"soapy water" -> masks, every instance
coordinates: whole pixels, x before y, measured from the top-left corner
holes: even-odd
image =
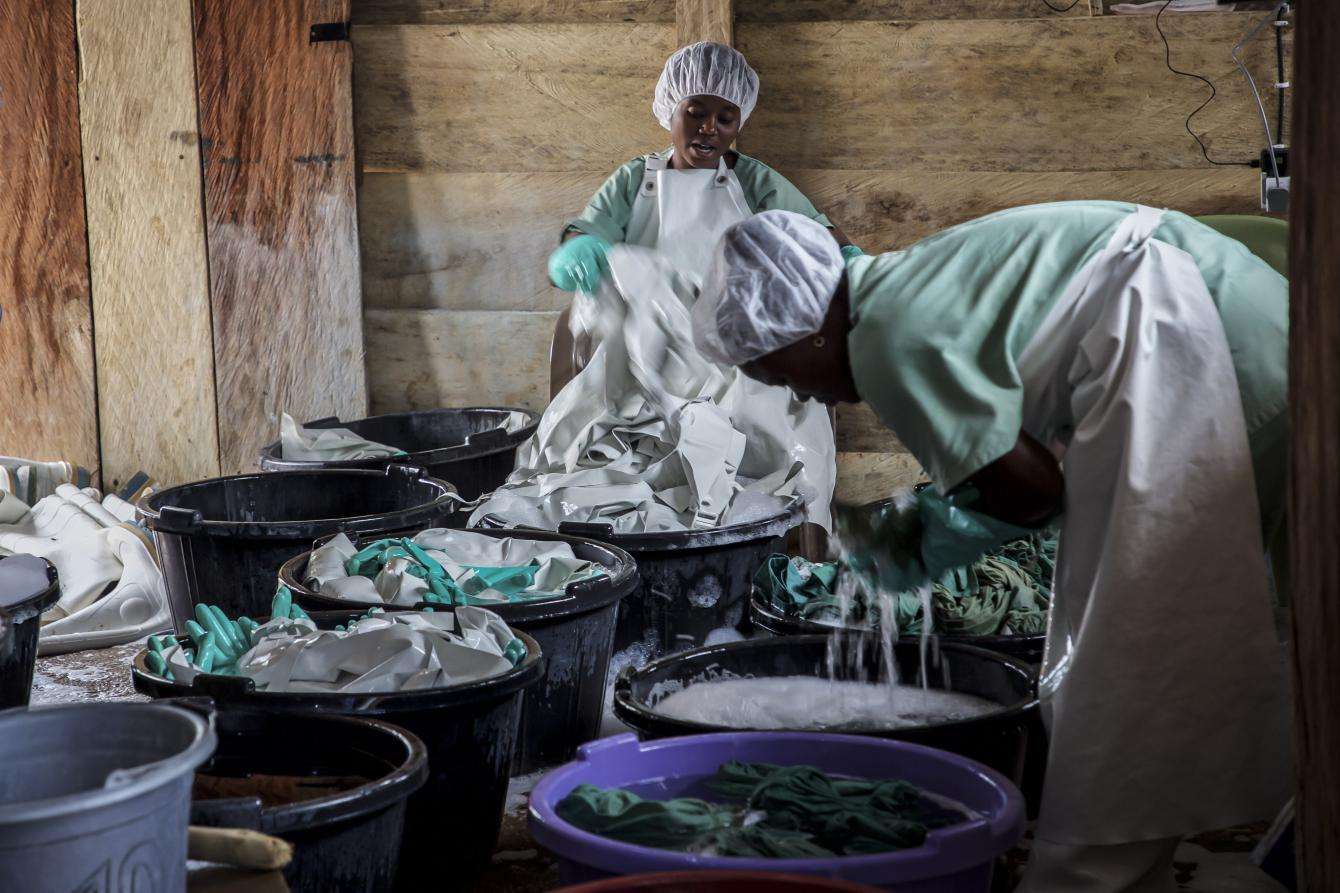
[[[654,707],[657,713],[670,718],[733,729],[865,731],[917,727],[973,718],[1002,710],[1002,705],[975,695],[894,683],[882,684],[854,681],[840,681],[804,676],[759,678],[721,678],[701,681],[665,695]]]

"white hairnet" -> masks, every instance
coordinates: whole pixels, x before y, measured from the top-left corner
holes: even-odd
[[[740,52],[724,44],[704,41],[683,47],[669,57],[658,81],[652,106],[653,114],[664,128],[670,129],[672,116],[679,103],[690,96],[707,95],[718,97],[734,104],[740,109],[741,125],[748,119],[756,103],[759,85],[758,77]]]
[[[715,362],[738,366],[801,340],[820,330],[845,266],[835,238],[823,225],[797,213],[771,209],[727,228],[718,244],[698,298],[692,310],[694,341],[700,352]]]

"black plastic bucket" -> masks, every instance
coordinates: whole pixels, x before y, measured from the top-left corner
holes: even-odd
[[[591,539],[620,548],[632,556],[638,567],[639,587],[621,603],[613,646],[616,654],[636,645],[652,658],[702,645],[712,631],[728,628],[743,632],[748,629],[748,601],[754,574],[766,558],[777,551],[785,534],[800,522],[804,507],[797,501],[776,514],[757,521],[702,530],[616,534],[610,524],[564,522],[558,532]],[[501,526],[495,518],[485,517],[485,526]]]
[[[56,569],[45,559],[25,554],[17,554],[0,559],[0,710],[28,705],[37,653],[41,614],[58,601],[60,594]]]
[[[494,490],[504,482],[513,469],[517,448],[538,428],[539,414],[527,410],[502,407],[470,407],[391,413],[348,422],[331,417],[305,423],[310,428],[346,428],[369,440],[404,450],[408,456],[340,461],[293,460],[283,459],[279,441],[270,444],[261,449],[259,461],[262,471],[286,471],[322,468],[332,469],[381,468],[392,462],[406,463],[422,467],[432,476],[452,483],[464,498],[471,499]],[[525,424],[510,431],[505,428],[513,412],[525,415]]]
[[[427,751],[429,775],[424,787],[409,797],[396,884],[401,891],[443,887],[445,870],[462,880],[488,863],[501,825],[520,719],[522,692],[543,676],[543,659],[538,642],[523,632],[517,632],[529,651],[522,663],[502,675],[450,687],[381,694],[301,693],[256,691],[250,679],[215,675],[198,675],[191,686],[167,680],[148,669],[143,650],[133,660],[132,677],[136,690],[154,697],[210,696],[222,710],[234,707],[279,714],[318,714],[376,718],[402,727],[421,739]],[[311,616],[322,629],[356,620],[363,612],[329,612]],[[275,747],[304,746],[302,741],[276,741]]]
[[[538,642],[545,656],[545,678],[526,691],[514,771],[519,774],[569,761],[580,744],[598,736],[604,710],[607,674],[612,653],[618,604],[637,584],[637,570],[631,557],[622,550],[590,540],[540,531],[474,529],[470,532],[494,537],[567,542],[577,557],[604,566],[606,577],[571,583],[560,598],[533,602],[503,603],[488,606],[512,628],[526,632]],[[280,569],[279,582],[289,587],[301,608],[318,611],[381,607],[389,611],[421,609],[428,603],[411,608],[348,601],[318,594],[303,583],[310,551],[288,560]],[[399,531],[391,536],[412,536],[419,531]]]
[[[788,616],[755,592],[751,598],[751,618],[754,630],[777,636],[808,635],[828,635],[839,629],[849,632],[870,634],[870,630],[863,627],[845,627],[833,626],[802,618]],[[932,634],[941,645],[963,644],[1001,653],[1033,665],[1041,665],[1046,635],[983,635],[979,636]],[[909,641],[919,641],[919,636],[902,637]]]
[[[219,744],[212,759],[196,771],[191,816],[193,825],[252,829],[282,838],[293,845],[293,859],[283,872],[292,893],[350,890],[385,893],[393,888],[404,825],[407,798],[424,784],[429,771],[424,743],[402,728],[376,720],[331,716],[302,716],[231,708],[213,713]]]
[[[309,547],[316,538],[342,532],[357,535],[439,523],[453,511],[458,501],[452,486],[412,466],[392,465],[382,470],[319,470],[243,475],[209,479],[162,490],[139,501],[138,515],[152,531],[163,572],[176,631],[183,632],[197,603],[216,604],[231,616],[268,614],[275,591],[275,576],[282,562]]]
[[[859,679],[882,665],[881,642],[874,636],[840,634],[833,636],[790,636],[729,643],[662,658],[638,670],[625,670],[615,682],[614,715],[645,737],[656,738],[724,731],[746,731],[671,718],[655,713],[654,707],[666,694],[699,680],[720,676],[751,677],[811,676],[828,679],[830,643],[839,648],[840,659],[833,661],[839,679]],[[927,745],[977,760],[1021,784],[1030,735],[1035,731],[1038,711],[1035,668],[1013,658],[966,644],[945,644],[926,652],[929,686],[983,697],[1000,704],[1002,709],[980,717],[923,726],[855,732],[866,735]],[[919,641],[899,641],[894,647],[899,679],[921,681],[921,653]]]

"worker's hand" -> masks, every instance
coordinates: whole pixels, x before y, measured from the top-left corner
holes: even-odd
[[[611,245],[599,236],[584,234],[564,241],[551,255],[548,264],[548,271],[551,282],[557,287],[566,291],[581,290],[589,293],[595,290],[603,274],[608,271],[607,253]]]
[[[843,260],[847,261],[855,257],[863,256],[864,252],[858,246],[851,244],[841,246],[840,251]]]
[[[846,570],[860,578],[870,593],[899,593],[913,590],[930,581],[921,553],[923,527],[917,496],[908,490],[886,503],[853,507],[840,504],[834,506],[835,526],[841,551],[840,562]]]
[[[1009,541],[1028,536],[1038,531],[1005,522],[969,507],[977,498],[976,490],[963,488],[948,496],[942,496],[930,487],[918,492],[919,514],[922,524],[921,555],[930,577],[935,578],[952,569],[969,565],[987,552]]]

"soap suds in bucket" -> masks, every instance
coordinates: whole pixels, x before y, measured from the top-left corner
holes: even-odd
[[[1002,710],[1002,705],[977,696],[914,685],[884,684],[828,680],[814,677],[792,676],[770,678],[728,679],[700,682],[668,695],[654,706],[656,712],[669,718],[737,729],[832,729],[865,730],[914,727],[971,718]]]

